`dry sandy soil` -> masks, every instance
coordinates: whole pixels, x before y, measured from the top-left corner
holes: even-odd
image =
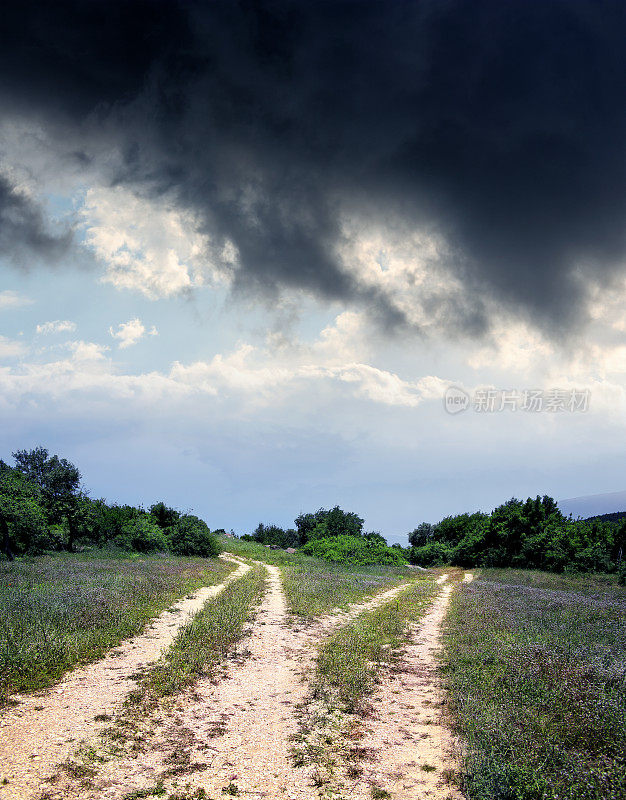
[[[0,788],[1,800],[28,800],[35,797],[121,800],[132,793],[161,785],[173,796],[189,797],[200,787],[209,799],[227,796],[223,792],[240,793],[250,799],[313,800],[321,795],[310,769],[294,767],[290,754],[292,738],[298,731],[297,705],[306,700],[312,657],[319,638],[357,614],[390,600],[408,584],[400,585],[346,611],[325,617],[313,625],[294,624],[288,615],[278,569],[269,565],[269,586],[249,635],[243,640],[219,679],[199,681],[192,689],[161,705],[152,719],[140,721],[141,745],[94,766],[93,773],[60,771],[53,784],[43,781],[82,739],[91,742],[99,753],[106,750],[96,736],[95,714],[113,714],[134,684],[128,675],[152,660],[168,645],[190,608],[161,616],[146,634],[130,641],[98,663],[74,673],[45,697],[33,698],[4,717],[0,755],[9,785]],[[352,787],[355,797],[371,797],[372,782],[386,789],[395,798],[455,798],[459,796],[441,782],[444,769],[454,765],[449,735],[440,722],[441,697],[436,674],[435,654],[440,626],[453,585],[443,587],[404,655],[402,669],[382,685],[373,701],[377,712],[367,723],[367,747],[373,756],[364,763],[364,775]],[[435,767],[434,771],[423,771],[423,765]]]

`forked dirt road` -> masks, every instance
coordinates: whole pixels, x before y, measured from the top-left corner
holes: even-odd
[[[183,788],[189,796],[202,787],[209,797],[219,797],[226,790],[243,794],[250,800],[311,800],[319,796],[309,768],[294,768],[290,754],[293,735],[298,733],[299,723],[296,708],[306,697],[308,689],[306,681],[320,636],[362,611],[371,609],[391,599],[408,584],[402,584],[348,610],[325,618],[314,624],[293,624],[289,617],[278,568],[266,565],[269,575],[269,588],[258,610],[251,633],[240,643],[239,656],[232,659],[220,680],[200,680],[192,689],[160,708],[158,716],[143,732],[145,744],[140,754],[121,755],[101,765],[87,788],[66,775],[46,790],[50,798],[78,798],[82,800],[119,799],[132,792],[145,791],[162,783],[167,791],[180,792]]]
[[[45,778],[55,772],[56,765],[68,758],[80,741],[94,735],[98,727],[97,716],[110,715],[136,685],[132,677],[139,669],[157,660],[161,652],[171,644],[179,628],[207,602],[229,583],[245,574],[251,567],[235,559],[226,557],[240,565],[222,584],[204,587],[159,615],[143,633],[120,644],[99,661],[73,671],[52,689],[34,694],[15,697],[20,704],[0,715],[0,800],[28,800],[39,795]]]
[[[297,705],[306,699],[315,649],[321,637],[359,613],[387,602],[406,587],[404,583],[344,612],[323,618],[312,625],[294,624],[289,617],[277,567],[269,566],[269,589],[259,607],[252,629],[218,680],[201,680],[190,690],[161,706],[153,719],[140,721],[141,745],[103,762],[92,762],[93,774],[60,772],[54,784],[41,781],[84,738],[104,754],[105,748],[97,740],[93,718],[97,714],[114,712],[133,683],[128,677],[110,677],[115,697],[92,696],[86,673],[81,683],[61,684],[50,696],[33,702],[47,703],[48,725],[40,712],[28,711],[39,724],[30,732],[24,718],[17,726],[28,742],[21,758],[14,757],[16,723],[25,710],[15,710],[17,717],[1,730],[0,756],[9,785],[0,788],[1,800],[29,800],[44,792],[47,798],[79,798],[83,800],[118,800],[131,794],[161,787],[170,795],[189,797],[202,788],[209,799],[239,793],[251,800],[313,800],[321,795],[309,767],[296,768],[290,756],[293,735],[298,733]],[[444,729],[439,727],[439,698],[434,650],[451,588],[451,583],[441,591],[419,629],[415,643],[405,651],[403,673],[381,687],[376,697],[377,716],[367,724],[374,761],[364,764],[363,779],[354,784],[354,796],[370,798],[372,782],[388,790],[394,798],[457,797],[453,794],[417,794],[437,787],[449,755]],[[106,661],[110,672],[121,660],[109,657],[91,667],[100,676]],[[78,707],[78,724],[70,724],[67,707]],[[411,781],[394,779],[394,770],[410,771]],[[125,658],[124,676],[146,661],[145,655],[132,667]],[[61,726],[49,716],[59,707],[64,720]],[[33,764],[29,756],[36,749],[44,765]],[[85,705],[74,702],[71,688],[83,698]],[[426,763],[437,770],[426,774],[421,768]],[[128,642],[123,649],[129,657],[133,652]],[[9,765],[14,764],[19,768],[17,775]],[[55,735],[61,740],[49,746]]]

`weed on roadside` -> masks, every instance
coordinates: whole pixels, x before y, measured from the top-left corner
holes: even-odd
[[[445,648],[444,674],[450,697],[449,710],[465,743],[462,787],[469,800],[490,800],[495,797],[525,800],[615,800],[626,797],[626,592],[605,576],[572,576],[510,570],[485,570],[477,581],[463,587],[453,597],[444,636]]]
[[[291,554],[283,550],[271,550],[257,543],[238,540],[225,539],[220,542],[224,548],[240,556],[257,559],[277,566],[281,570],[284,589],[290,613],[305,620],[330,612],[335,608],[345,609],[351,603],[355,603],[413,577],[413,572],[405,566],[387,565],[349,565],[334,563],[305,555],[299,552]]]
[[[427,577],[416,580],[393,600],[372,611],[361,614],[330,637],[321,647],[318,655],[316,692],[324,694],[330,691],[337,698],[344,709],[352,713],[359,710],[364,699],[371,690],[374,682],[382,668],[391,666],[398,657],[399,650],[410,634],[410,624],[419,618],[438,590],[436,583]]]
[[[371,611],[362,613],[326,640],[319,649],[315,675],[312,682],[312,697],[299,708],[300,731],[292,751],[296,763],[313,765],[318,781],[330,791],[341,792],[363,772],[358,763],[370,753],[358,744],[362,735],[363,716],[367,711],[366,699],[375,683],[398,659],[402,647],[410,635],[411,627],[423,614],[439,588],[431,576],[416,580],[393,600]]]

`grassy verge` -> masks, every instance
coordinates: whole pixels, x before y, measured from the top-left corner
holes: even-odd
[[[479,578],[453,595],[445,636],[445,671],[451,711],[466,745],[463,790],[471,800],[607,800],[626,797],[626,591],[606,576],[563,576],[508,570],[484,570]]]
[[[283,550],[271,550],[255,543],[232,539],[219,539],[223,548],[237,555],[258,559],[277,566],[281,569],[284,589],[290,613],[305,618],[309,618],[329,612],[335,607],[346,608],[348,604],[357,602],[414,576],[414,572],[407,567],[388,565],[357,566],[337,564],[298,553],[290,554]]]
[[[366,753],[357,745],[362,736],[363,719],[367,709],[367,698],[388,669],[398,661],[403,646],[410,636],[411,624],[419,620],[439,590],[433,576],[419,578],[393,600],[372,611],[361,614],[326,640],[319,649],[315,673],[311,688],[312,699],[300,708],[300,731],[293,748],[294,758],[299,765],[312,764],[317,785],[324,788],[328,796],[344,796],[344,791],[349,793],[350,781],[361,772],[358,762]]]
[[[178,599],[204,586],[221,582],[237,565],[218,559],[186,558],[171,556],[125,556],[99,553],[95,554],[63,554],[20,559],[10,563],[0,561],[0,705],[12,693],[41,689],[54,683],[74,665],[95,660],[122,640],[141,631],[147,622]]]
[[[131,704],[153,700],[164,696],[173,695],[196,682],[200,678],[212,675],[236,642],[244,635],[246,625],[264,594],[267,574],[265,567],[257,565],[242,577],[230,584],[218,595],[207,602],[191,621],[180,629],[172,645],[161,659],[143,675],[138,688],[128,699]]]

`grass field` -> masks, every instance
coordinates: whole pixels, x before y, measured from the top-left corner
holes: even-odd
[[[184,558],[172,556],[128,556],[94,553],[90,554],[63,554],[19,559],[14,562],[0,562],[0,702],[5,702],[11,693],[31,691],[51,685],[72,666],[94,660],[123,639],[140,631],[148,621],[177,599],[201,587],[222,581],[237,565],[218,559]]]
[[[244,557],[257,559],[279,566],[283,576],[283,584],[290,612],[295,615],[306,618],[330,612],[335,607],[346,608],[349,603],[359,602],[365,598],[414,576],[414,572],[408,568],[389,565],[356,566],[332,563],[298,553],[290,554],[282,550],[272,550],[251,542],[223,538],[219,540],[223,549]]]
[[[461,588],[453,597],[445,635],[445,677],[450,696],[450,710],[465,744],[463,789],[470,800],[615,800],[626,797],[626,590],[606,575],[573,577],[508,570],[484,570],[478,580]]]

